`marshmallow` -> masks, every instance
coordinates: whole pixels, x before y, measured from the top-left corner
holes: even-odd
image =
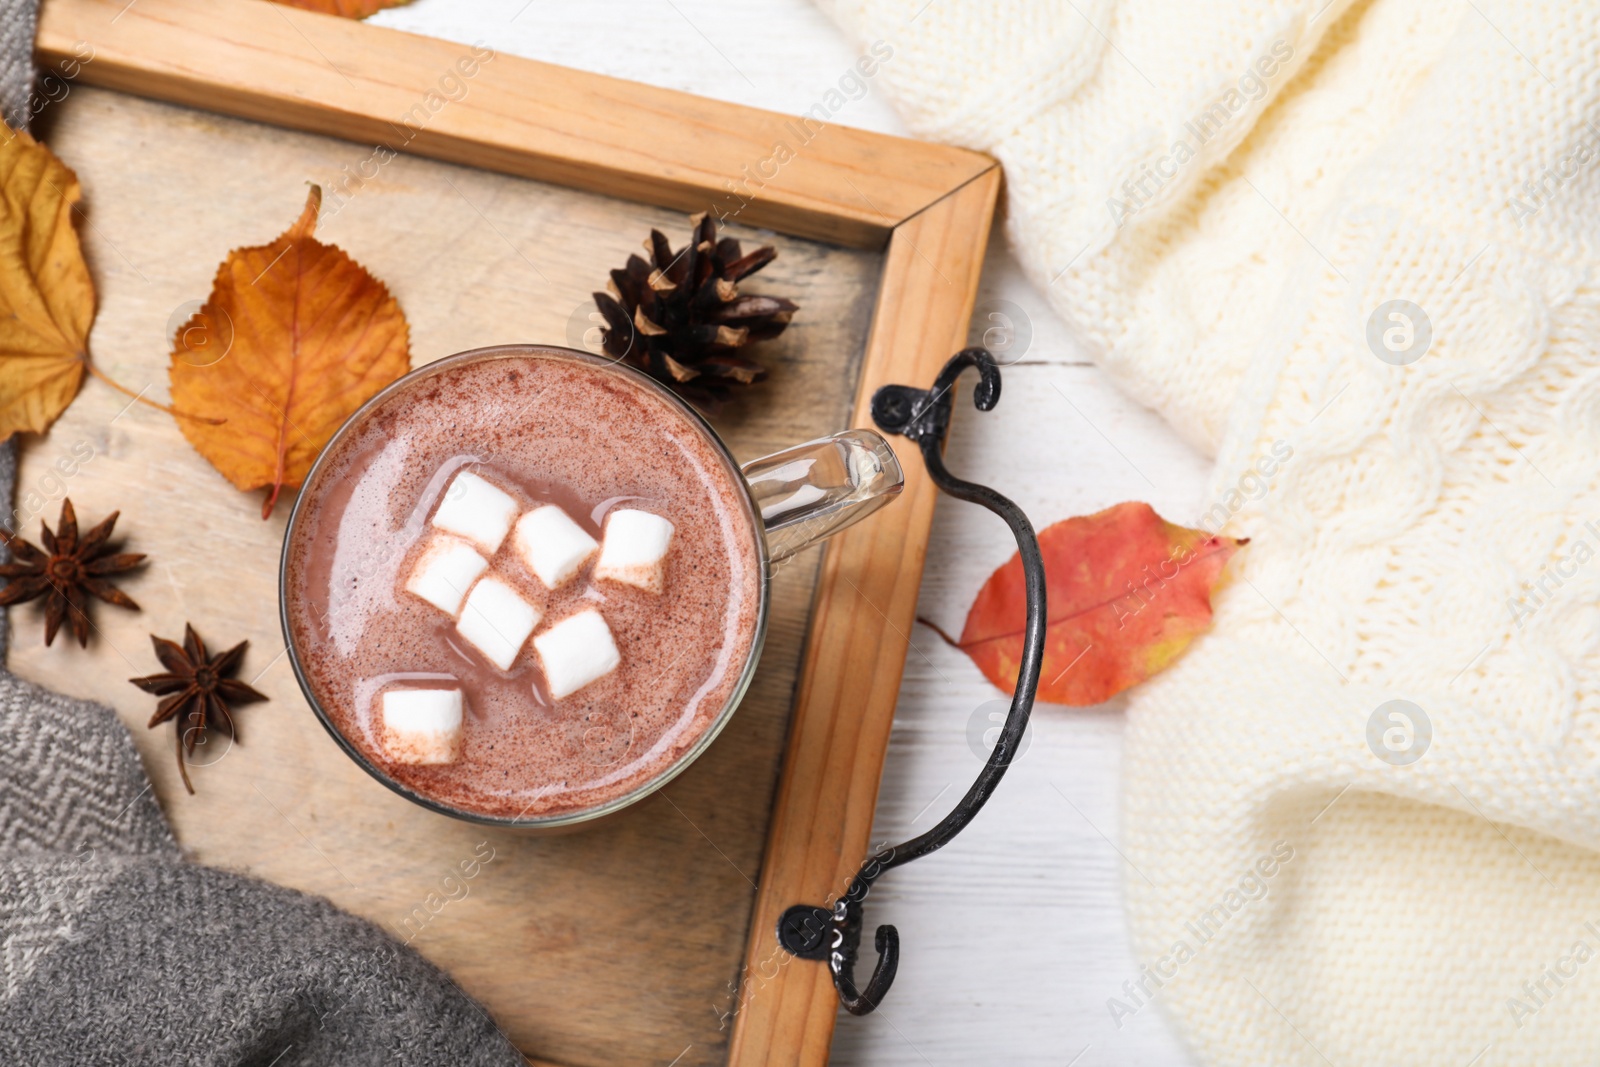
[[[457,613],[466,594],[488,565],[488,561],[468,542],[447,534],[436,534],[430,541],[419,558],[405,585],[406,590],[453,616]]]
[[[658,595],[664,588],[665,558],[675,527],[670,521],[652,513],[634,509],[622,509],[611,513],[607,519],[601,551],[595,570],[595,577],[631,585]]]
[[[496,577],[486,575],[473,586],[464,604],[456,628],[460,635],[480,651],[489,661],[502,670],[508,670],[541,617],[539,610],[529,603],[510,586]]]
[[[455,475],[440,500],[430,523],[437,528],[473,541],[489,556],[497,552],[517,515],[519,504],[514,498],[492,483],[468,470],[462,470]]]
[[[382,745],[392,759],[406,764],[440,764],[452,762],[459,756],[463,716],[462,692],[458,689],[401,689],[388,690],[382,694]]]
[[[533,639],[551,698],[558,701],[616,669],[620,662],[620,656],[606,622],[597,610],[586,609],[555,624]]]
[[[558,506],[544,505],[527,512],[516,523],[514,539],[515,548],[527,566],[547,588],[556,589],[572,578],[599,546],[597,542]]]

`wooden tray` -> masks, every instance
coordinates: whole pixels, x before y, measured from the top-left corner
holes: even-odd
[[[257,497],[235,492],[188,447],[172,421],[92,382],[48,435],[25,442],[18,487],[19,526],[53,518],[64,494],[89,521],[120,507],[133,548],[153,561],[128,587],[144,612],[99,611],[91,650],[40,644],[38,612],[20,608],[9,663],[20,675],[113,705],[133,731],[179,839],[196,859],[320,894],[381,924],[449,971],[531,1057],[558,1064],[822,1064],[837,1008],[825,966],[790,959],[775,945],[775,918],[791,903],[832,901],[864,857],[936,496],[914,451],[897,440],[908,479],[902,499],[775,576],[771,636],[755,685],[723,737],[671,787],[594,830],[534,840],[459,823],[410,805],[365,777],[316,725],[284,661],[275,608],[276,561],[287,507],[263,524]],[[501,55],[460,67],[473,48],[246,0],[45,0],[36,47],[44,64],[77,70],[68,99],[39,115],[36,130],[82,178],[86,204],[80,227],[100,293],[91,350],[99,366],[126,383],[162,397],[172,329],[207,294],[215,265],[232,246],[270,241],[298,214],[309,179],[327,194],[320,230],[389,284],[411,321],[415,364],[478,345],[515,340],[583,344],[591,292],[654,225],[681,243],[692,211],[724,213],[731,236],[777,244],[781,256],[751,287],[798,299],[796,325],[763,352],[773,376],[716,422],[741,459],[850,425],[870,425],[866,399],[884,382],[925,383],[964,341],[1000,177],[994,162],[977,154],[813,123],[807,140],[764,186],[728,190],[802,130],[800,120]],[[194,773],[199,796],[183,794],[167,734],[142,729],[152,705],[123,679],[156,669],[145,634],[177,635],[187,619],[213,642],[252,640],[246,671],[273,700],[242,712],[243,743]],[[471,881],[448,880],[460,861],[494,854]],[[374,169],[375,144],[403,151]]]

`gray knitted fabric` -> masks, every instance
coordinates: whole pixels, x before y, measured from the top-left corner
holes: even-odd
[[[330,1064],[521,1065],[525,1063],[482,1010],[436,968],[374,927],[316,898],[184,861],[159,808],[130,737],[109,709],[48,692],[0,671],[0,1065],[215,1065],[271,1067]],[[0,0],[0,111],[12,122],[28,119],[35,0]],[[0,444],[0,501],[11,501],[15,482],[15,447]],[[0,652],[7,632],[0,611]]]
[[[32,89],[33,73],[31,54],[36,24],[36,0],[0,0],[0,115],[15,129],[27,124],[27,100]]]

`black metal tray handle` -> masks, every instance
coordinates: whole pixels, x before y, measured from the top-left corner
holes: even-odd
[[[1006,521],[1016,539],[1024,568],[1026,616],[1021,664],[1007,720],[985,765],[958,804],[933,828],[908,842],[879,850],[866,860],[843,896],[831,908],[801,904],[788,908],[778,922],[778,939],[783,948],[799,958],[828,961],[839,1000],[852,1015],[867,1015],[881,1003],[896,975],[899,958],[899,936],[894,925],[879,925],[874,940],[879,959],[864,989],[857,989],[854,974],[863,922],[863,904],[875,881],[885,872],[932,853],[950,842],[979,812],[1002,779],[1024,735],[1039,681],[1047,617],[1044,567],[1035,532],[1029,520],[1013,502],[988,487],[954,478],[943,464],[942,453],[952,413],[951,390],[964,369],[976,367],[981,377],[972,397],[979,411],[991,411],[1000,399],[1000,371],[989,351],[981,347],[964,349],[949,360],[929,390],[888,384],[873,395],[871,409],[874,420],[883,432],[899,434],[917,443],[930,476],[938,488],[956,498],[986,507]]]

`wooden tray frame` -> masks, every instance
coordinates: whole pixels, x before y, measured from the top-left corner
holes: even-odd
[[[997,163],[977,153],[833,126],[804,128],[813,138],[762,187],[733,185],[795,138],[800,119],[504,55],[481,67],[466,98],[441,108],[421,130],[396,124],[459,58],[461,45],[252,0],[44,0],[35,49],[41,66],[74,71],[81,82],[215,112],[367,143],[394,144],[414,154],[692,212],[708,210],[789,234],[887,252],[851,423],[869,426],[868,398],[885,383],[923,384],[965,341],[1001,180]],[[872,818],[913,620],[936,495],[913,448],[895,439],[908,479],[900,502],[832,540],[825,551],[751,925],[728,1060],[734,1066],[824,1064],[838,1008],[826,967],[790,959],[776,944],[776,919],[790,903],[833,901],[868,850]],[[94,47],[92,62],[80,62],[84,41]]]

